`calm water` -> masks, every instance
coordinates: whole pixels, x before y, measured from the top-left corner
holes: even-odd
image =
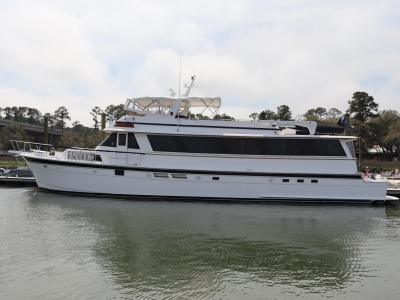
[[[319,299],[323,298],[352,299],[400,299],[400,207],[382,207],[271,205],[126,201],[103,198],[88,198],[40,192],[34,188],[0,188],[0,299],[239,299]]]

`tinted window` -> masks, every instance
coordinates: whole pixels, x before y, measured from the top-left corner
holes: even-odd
[[[261,139],[256,139],[250,138],[248,139],[243,139],[243,154],[256,155],[262,155],[264,152],[264,144]]]
[[[153,135],[148,135],[148,138],[150,143],[153,150],[154,151],[163,151],[163,146],[164,138],[163,136]]]
[[[128,136],[128,148],[135,149],[139,149],[139,146],[134,134],[133,133],[129,133]]]
[[[176,138],[175,140],[179,150],[179,152],[196,153],[201,153],[202,145],[202,138],[200,137],[174,137]]]
[[[126,134],[121,134],[120,132],[118,142],[118,146],[126,146]]]
[[[265,139],[249,138],[245,138],[247,139],[243,139],[243,154],[264,155],[283,155],[283,141],[281,138],[280,140],[276,139]]]
[[[267,146],[268,150],[267,152],[266,150],[264,154],[269,155],[283,155],[284,151],[284,140],[280,139],[267,139],[269,140],[265,140],[266,148]]]
[[[304,152],[300,146],[299,141],[300,140],[291,139],[287,139],[289,140],[284,140],[284,154],[287,155],[296,155],[300,156],[304,155]]]
[[[149,141],[154,151],[178,152],[197,153],[234,154],[261,155],[281,155],[304,156],[345,156],[345,153],[339,141],[305,139],[289,139],[273,138],[269,139],[261,138],[237,138],[215,137],[194,137],[172,136],[166,136],[148,135]]]
[[[115,147],[116,147],[117,135],[117,133],[113,133],[107,137],[100,145],[100,146]]]
[[[346,155],[342,146],[340,142],[341,141],[336,140],[333,140],[329,141],[329,155],[332,156],[344,156]]]
[[[327,140],[315,140],[314,143],[316,147],[316,149],[318,153],[317,155],[324,156],[329,156],[329,141]]]
[[[328,142],[321,140],[299,139],[289,139],[285,141],[285,154],[288,155],[311,156],[328,156]]]

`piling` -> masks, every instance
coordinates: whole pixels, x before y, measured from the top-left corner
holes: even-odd
[[[101,115],[101,133],[103,140],[105,137],[105,132],[104,132],[106,120],[106,115],[107,114],[103,113]]]
[[[360,172],[364,171],[362,169],[362,139],[361,137],[357,138],[359,139],[359,172]]]
[[[48,144],[49,143],[48,140],[48,118],[46,115],[44,118],[44,125],[43,123],[44,129],[44,139],[43,137],[44,144]]]

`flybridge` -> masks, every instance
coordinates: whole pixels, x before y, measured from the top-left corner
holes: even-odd
[[[125,110],[128,114],[142,116],[149,114],[173,118],[177,117],[188,118],[190,117],[190,108],[195,107],[199,108],[203,107],[204,109],[202,113],[207,110],[211,112],[211,117],[218,113],[218,110],[221,106],[221,97],[189,97],[190,92],[194,86],[195,76],[192,76],[192,81],[190,85],[184,87],[188,89],[185,94],[180,97],[175,97],[176,93],[171,90],[171,95],[168,97],[148,97],[150,96],[127,99],[125,106]]]
[[[200,125],[197,120],[190,120],[190,112],[191,108],[203,108],[202,115],[205,111],[211,114],[210,119],[218,113],[221,106],[221,97],[189,97],[191,91],[194,86],[195,76],[192,76],[192,81],[190,85],[186,86],[187,90],[185,94],[180,97],[175,97],[176,93],[170,89],[171,93],[170,97],[164,96],[151,97],[151,96],[132,98],[128,98],[124,107],[127,114],[140,117],[146,117],[143,121],[151,122],[175,124],[175,119],[186,119],[188,123],[197,121],[196,126]],[[277,129],[288,128],[296,130],[301,130],[308,129],[310,135],[314,135],[317,127],[317,123],[313,121],[291,121],[269,120],[259,120],[263,128]],[[240,127],[245,127],[254,128],[255,123],[247,120],[241,123]],[[214,120],[207,120],[204,124],[205,127],[210,126]],[[237,127],[232,124],[228,126],[233,128]],[[166,121],[160,122],[162,118]],[[126,121],[126,117],[125,119],[119,121]],[[188,126],[191,124],[185,124]]]

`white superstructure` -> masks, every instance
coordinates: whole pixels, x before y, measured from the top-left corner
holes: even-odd
[[[385,201],[388,183],[384,180],[364,179],[357,170],[353,144],[355,137],[343,136],[326,136],[314,135],[317,123],[310,121],[257,121],[209,120],[190,119],[190,109],[198,106],[215,114],[221,106],[220,97],[188,97],[194,82],[194,76],[186,94],[181,97],[145,97],[129,99],[125,103],[126,116],[110,124],[105,130],[110,135],[95,149],[70,148],[62,152],[45,151],[36,144],[13,142],[17,153],[23,156],[29,164],[40,188],[57,191],[130,196],[183,199],[213,199],[235,201],[263,201],[288,200],[294,202],[360,202]],[[309,135],[286,134],[301,128],[309,130]],[[281,130],[289,127],[293,130]]]

